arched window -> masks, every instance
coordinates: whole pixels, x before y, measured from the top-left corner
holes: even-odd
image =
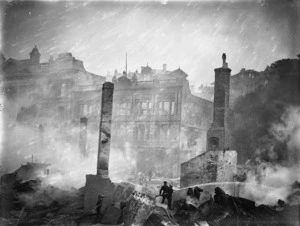
[[[214,149],[219,147],[219,139],[216,137],[213,137],[209,138],[209,141],[210,147]]]

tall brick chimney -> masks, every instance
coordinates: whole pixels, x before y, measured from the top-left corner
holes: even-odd
[[[229,107],[230,76],[231,69],[228,66],[226,59],[226,54],[223,53],[222,57],[223,61],[222,67],[215,69],[214,105],[213,112],[213,121],[210,128],[207,133],[207,151],[188,161],[181,164],[181,169],[180,186],[181,188],[195,185],[218,182],[220,187],[222,187],[224,182],[233,182],[237,169],[237,153],[235,150],[231,150],[231,135],[230,130],[232,126],[233,113]]]
[[[222,56],[223,63],[222,67],[215,69],[215,76],[214,99],[213,122],[207,134],[207,151],[212,150],[222,150],[230,148],[231,144],[231,135],[229,129],[230,114],[229,103],[230,81],[230,74],[231,70],[228,66],[226,59],[226,55],[224,52]]]
[[[100,121],[99,138],[98,154],[97,171],[97,175],[99,175],[103,177],[104,178],[108,178],[109,157],[110,153],[111,128],[112,115],[113,99],[114,84],[110,82],[106,82],[103,84],[102,91],[102,96]]]

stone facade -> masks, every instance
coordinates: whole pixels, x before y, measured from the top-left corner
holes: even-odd
[[[112,133],[112,151],[120,150],[124,155],[124,159],[128,159],[133,162],[133,172],[152,173],[156,172],[155,176],[174,177],[179,176],[180,168],[181,163],[205,151],[206,143],[206,133],[209,127],[209,123],[212,119],[212,103],[206,100],[193,96],[190,91],[186,73],[179,68],[173,71],[167,71],[166,66],[161,70],[153,69],[147,65],[141,68],[141,73],[135,73],[129,76],[125,73],[118,78],[115,74],[113,80],[115,86]],[[112,163],[113,171],[120,165]]]
[[[101,105],[102,85],[106,78],[86,71],[82,61],[75,59],[71,53],[59,54],[56,59],[50,58],[48,62],[40,63],[40,54],[36,46],[30,54],[30,59],[21,60],[9,59],[2,59],[2,69],[3,75],[1,85],[1,92],[4,103],[5,126],[8,130],[4,135],[8,137],[16,131],[19,127],[26,128],[27,132],[22,135],[27,141],[23,143],[11,142],[6,143],[6,151],[12,148],[15,150],[21,149],[23,153],[31,153],[31,150],[39,150],[40,156],[38,160],[42,162],[43,152],[47,153],[57,147],[57,141],[62,141],[63,145],[71,148],[74,152],[80,154],[80,149],[83,156],[93,153],[97,153],[98,143],[98,136],[92,136],[99,133],[99,120]],[[87,119],[86,132],[80,133],[80,119],[85,117]],[[17,157],[15,161],[17,166],[21,164],[24,160]],[[32,145],[28,145],[28,140],[35,140]]]
[[[181,164],[180,186],[185,187],[199,184],[217,182],[228,182],[232,181],[235,174],[236,174],[237,160],[237,155],[236,151],[229,150],[231,146],[231,134],[230,132],[233,127],[232,122],[234,121],[233,114],[229,107],[230,76],[231,69],[228,68],[228,64],[226,62],[226,55],[223,53],[223,67],[215,69],[215,83],[214,98],[213,121],[210,128],[207,133],[207,147],[206,152],[188,161]]]

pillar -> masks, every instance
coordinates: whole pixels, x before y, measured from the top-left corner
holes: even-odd
[[[100,122],[99,137],[98,154],[97,171],[97,175],[101,175],[102,177],[107,178],[108,176],[109,158],[110,152],[111,134],[112,112],[113,102],[113,98],[114,84],[110,82],[106,82],[103,84],[102,91],[102,98],[101,107]]]

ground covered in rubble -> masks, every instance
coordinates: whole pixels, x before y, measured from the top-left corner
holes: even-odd
[[[166,204],[161,204],[161,197],[157,196],[160,183],[156,181],[151,182],[143,181],[137,181],[137,184],[121,183],[117,185],[114,194],[116,200],[111,207],[101,210],[101,214],[97,215],[94,209],[86,214],[83,207],[84,199],[84,188],[78,189],[63,190],[49,185],[44,185],[42,179],[34,176],[36,172],[31,169],[43,169],[43,165],[26,164],[26,174],[22,173],[18,170],[10,174],[6,174],[1,177],[0,211],[0,225],[112,225],[141,225],[148,226],[171,225],[220,225],[224,226],[231,225],[299,225],[300,208],[299,204],[300,198],[300,185],[298,181],[294,183],[292,192],[289,196],[286,201],[278,200],[278,204],[273,206],[265,205],[258,205],[253,201],[239,197],[234,197],[227,194],[220,188],[216,187],[215,192],[211,197],[210,200],[200,203],[200,198],[202,189],[198,187],[188,189],[186,197],[173,202],[172,210],[168,209]],[[128,190],[128,185],[132,188]],[[122,192],[126,190],[131,192]]]

